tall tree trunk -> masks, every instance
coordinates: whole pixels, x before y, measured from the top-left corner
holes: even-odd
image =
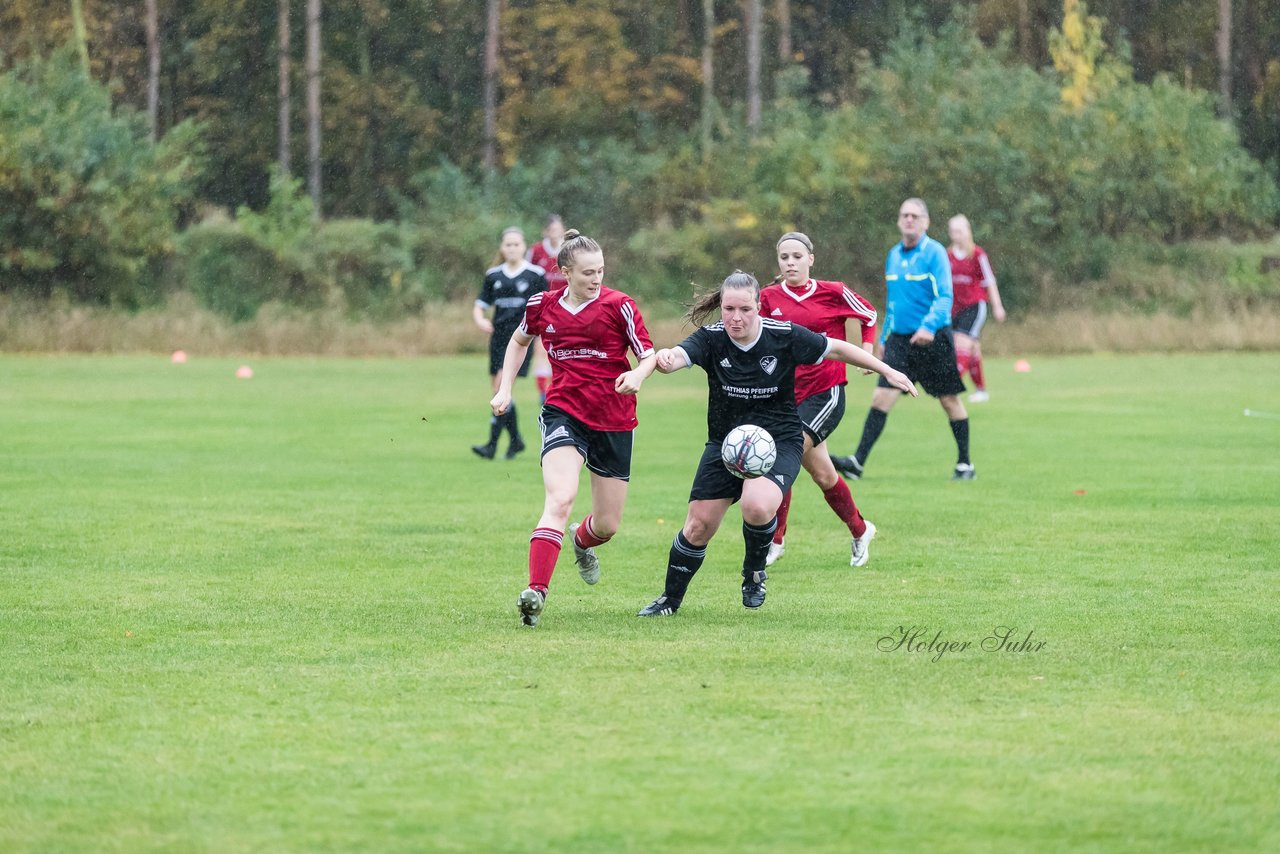
[[[778,28],[778,48],[779,64],[783,69],[793,61],[793,53],[791,37],[791,23],[790,4],[789,0],[776,0],[775,14]]]
[[[1018,45],[1021,58],[1024,63],[1032,64],[1031,27],[1031,19],[1029,5],[1029,0],[1017,0],[1018,18]]]
[[[1216,44],[1219,78],[1219,113],[1224,118],[1229,118],[1232,114],[1232,80],[1231,51],[1232,0],[1218,0],[1218,24]]]
[[[291,85],[290,26],[290,0],[278,0],[277,48],[278,52],[278,166],[282,176],[289,176],[291,172],[291,104],[290,89]]]
[[[148,67],[147,114],[150,140],[154,145],[158,136],[159,85],[160,77],[160,52],[158,32],[158,15],[157,0],[146,0],[145,11],[146,36],[149,60]]]
[[[87,77],[90,72],[90,64],[87,46],[87,29],[83,9],[83,0],[71,0],[71,6],[74,37],[78,53],[80,57],[83,70]]]
[[[716,21],[715,16],[715,0],[702,0],[703,12],[702,81],[701,126],[701,141],[703,160],[710,161],[715,117],[714,74],[714,48]]]
[[[483,73],[483,168],[490,173],[496,168],[496,131],[498,52],[500,33],[500,17],[501,5],[500,0],[488,0]]]
[[[322,215],[321,198],[321,119],[320,104],[321,82],[321,0],[307,0],[306,15],[307,40],[306,47],[306,57],[307,95],[306,99],[308,126],[309,191],[313,204],[312,219],[318,222]]]
[[[361,139],[360,157],[355,170],[354,200],[365,217],[373,218],[376,193],[374,173],[374,153],[376,142],[376,120],[372,66],[370,26],[362,11],[359,27],[356,36],[359,74],[361,86],[361,103],[366,123]]]
[[[762,0],[745,0],[746,9],[747,69],[747,125],[749,133],[754,136],[759,130],[761,121],[761,92],[760,88],[762,36],[761,32]]]

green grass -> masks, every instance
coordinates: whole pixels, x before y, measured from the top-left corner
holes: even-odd
[[[602,551],[605,579],[588,589],[563,555],[541,628],[519,628],[512,603],[524,585],[527,538],[542,503],[535,461],[483,463],[465,449],[484,435],[487,380],[479,357],[412,361],[256,360],[256,379],[234,380],[235,361],[195,359],[181,368],[156,357],[0,357],[0,850],[955,850],[1280,850],[1280,681],[1276,563],[1280,556],[1280,420],[1242,417],[1244,407],[1280,414],[1280,354],[1226,356],[1041,358],[1028,375],[991,363],[992,404],[972,408],[977,482],[950,484],[951,439],[936,403],[902,402],[854,495],[880,529],[867,570],[848,568],[848,539],[809,481],[797,487],[788,548],[760,613],[743,612],[737,590],[741,543],[736,524],[725,525],[678,618],[640,622],[633,613],[660,591],[667,547],[681,518],[701,440],[705,395],[702,376],[655,377],[643,391],[635,470],[624,530]],[[881,653],[876,642],[903,625],[977,642],[1002,625],[1046,642],[1039,652]],[[869,380],[856,380],[838,447],[853,446],[869,394]],[[523,423],[532,431],[531,383],[519,387]]]

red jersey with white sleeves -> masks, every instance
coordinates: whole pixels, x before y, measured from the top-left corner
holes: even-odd
[[[957,257],[953,249],[948,248],[948,257],[951,267],[953,286],[953,295],[952,318],[956,317],[961,311],[976,304],[987,300],[988,283],[996,279],[987,254],[980,246],[975,246],[972,252],[961,258]]]
[[[545,239],[531,246],[526,257],[531,263],[540,267],[544,270],[550,291],[563,287],[567,284],[567,279],[558,266],[558,253],[553,251]]]
[[[849,318],[857,319],[861,325],[862,343],[873,343],[877,313],[870,303],[841,282],[817,281],[810,279],[803,288],[794,291],[785,283],[769,286],[761,290],[761,316],[774,320],[791,322],[832,339],[846,340],[845,325]],[[797,403],[847,382],[846,363],[826,359],[818,364],[797,365],[795,390]]]
[[[592,429],[611,432],[632,431],[636,426],[636,395],[620,395],[613,389],[617,377],[633,368],[626,355],[629,349],[641,360],[655,351],[636,303],[624,293],[603,286],[596,298],[575,308],[568,306],[567,286],[535,295],[529,299],[520,331],[529,336],[540,336],[553,368],[552,383],[545,404],[559,408]]]

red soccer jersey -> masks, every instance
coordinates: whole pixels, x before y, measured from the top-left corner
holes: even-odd
[[[976,246],[965,258],[958,258],[949,247],[948,254],[952,273],[953,289],[953,299],[952,314],[953,318],[966,308],[987,300],[987,283],[995,279],[988,256],[980,246]]]
[[[775,320],[790,321],[833,339],[846,340],[845,325],[847,319],[856,318],[861,324],[862,342],[873,343],[877,314],[871,304],[841,282],[816,281],[811,279],[801,291],[793,291],[785,283],[766,287],[761,292],[761,315]],[[825,360],[817,365],[799,365],[796,370],[796,401],[801,402],[810,397],[847,382],[846,364],[837,361]]]
[[[549,288],[553,291],[566,285],[568,280],[558,266],[557,253],[553,252],[545,239],[531,246],[528,255],[528,261],[544,269]]]
[[[636,396],[619,394],[614,389],[615,378],[633,368],[626,355],[629,348],[639,360],[653,353],[653,347],[639,311],[632,299],[623,293],[603,286],[596,298],[576,308],[570,308],[565,299],[567,287],[534,295],[529,299],[520,331],[529,336],[540,336],[553,368],[551,388],[545,403],[559,408],[593,429],[612,432],[631,431],[636,427]]]

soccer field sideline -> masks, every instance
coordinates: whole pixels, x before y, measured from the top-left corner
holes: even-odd
[[[1280,355],[1037,358],[1028,375],[991,362],[992,403],[971,407],[977,482],[950,484],[951,439],[932,400],[902,403],[853,493],[880,530],[866,571],[848,569],[848,540],[811,483],[799,481],[788,548],[760,614],[743,612],[735,586],[741,543],[730,515],[678,617],[655,626],[632,615],[660,589],[665,548],[681,519],[704,424],[702,376],[653,377],[642,391],[634,480],[622,532],[600,551],[605,579],[588,589],[562,554],[542,626],[520,629],[513,606],[542,492],[532,453],[511,463],[478,461],[466,448],[484,435],[487,386],[481,359],[367,360],[256,359],[253,380],[235,380],[236,360],[198,358],[181,367],[153,357],[0,357],[0,602],[0,847],[9,850],[234,849],[787,850],[1031,848],[1267,850],[1280,844],[1273,795],[1280,778],[1280,675],[1273,664],[1280,424],[1242,411],[1280,412]],[[854,379],[838,446],[854,444],[871,381]],[[534,431],[531,382],[516,386],[524,430]],[[1001,625],[1017,630],[997,651],[981,645]]]

